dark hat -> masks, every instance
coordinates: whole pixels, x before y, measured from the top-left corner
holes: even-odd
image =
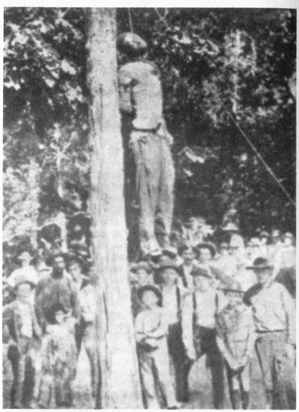
[[[177,256],[177,249],[175,247],[169,246],[162,249],[162,254],[170,258],[171,259],[175,259]]]
[[[194,247],[187,244],[183,244],[185,245],[181,245],[178,249],[178,254],[181,255],[182,255],[185,250],[192,250],[197,256],[198,252],[198,249]]]
[[[48,321],[52,324],[56,323],[55,322],[55,314],[59,311],[61,311],[66,314],[66,313],[70,312],[69,311],[64,305],[59,302],[55,302],[57,303],[52,304],[50,308],[46,311],[46,317]]]
[[[229,282],[227,282],[227,283],[223,285],[221,289],[224,291],[230,291],[234,292],[243,293],[245,292],[242,287],[242,286],[239,282],[233,281]]]
[[[145,271],[149,274],[152,272],[152,268],[148,263],[144,261],[140,261],[140,262],[134,264],[130,267],[130,271],[134,273],[135,273],[140,270],[144,270]]]
[[[210,273],[209,273],[207,269],[201,267],[195,266],[190,273],[193,276],[200,276],[205,277],[211,279],[213,278]]]
[[[245,267],[247,268],[245,269],[251,270],[268,269],[272,269],[273,267],[274,266],[270,264],[267,258],[261,257],[259,257],[255,259],[252,266]]]
[[[160,303],[162,300],[162,294],[160,290],[157,286],[153,285],[144,285],[137,290],[137,294],[139,299],[142,300],[142,299],[144,292],[149,291],[153,291],[151,292],[155,293],[159,300]]]
[[[31,287],[32,288],[34,288],[36,285],[30,278],[23,274],[21,274],[15,277],[14,283],[13,290],[15,290],[22,284],[28,283]]]
[[[164,260],[166,261],[162,261],[157,269],[158,272],[162,272],[164,270],[168,268],[174,269],[178,274],[180,274],[180,270],[178,265],[172,260]]]
[[[46,259],[45,262],[47,266],[53,266],[54,260],[54,259],[58,257],[62,257],[66,263],[67,257],[68,259],[69,254],[64,252],[58,251],[56,252],[55,252]]]
[[[213,244],[209,243],[200,243],[196,245],[196,248],[199,252],[201,248],[202,249],[209,249],[211,253],[212,257],[214,257],[216,253],[216,250]]]
[[[119,50],[129,56],[136,57],[141,55],[145,53],[147,49],[147,44],[141,37],[134,33],[129,32],[125,32],[118,36],[117,41],[117,45]]]

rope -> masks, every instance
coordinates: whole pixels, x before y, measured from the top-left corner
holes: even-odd
[[[295,202],[285,188],[278,179],[272,170],[262,157],[256,148],[239,125],[231,114],[227,111],[226,112],[233,122],[241,134],[242,135],[253,150],[262,163],[266,169],[276,182],[287,197],[294,207],[296,207],[296,203]]]
[[[130,30],[133,34],[134,32],[133,25],[132,21],[131,10],[132,9],[128,8],[128,12],[129,22]]]

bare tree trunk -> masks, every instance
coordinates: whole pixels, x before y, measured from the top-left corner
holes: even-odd
[[[142,408],[139,374],[131,308],[130,291],[128,278],[126,226],[125,222],[123,152],[121,135],[117,83],[116,42],[116,28],[115,9],[107,8],[88,9],[88,81],[90,93],[91,190],[90,208],[94,273],[93,279],[95,284],[98,303],[98,318],[96,322],[101,379],[100,401],[97,406],[104,409],[125,408]]]

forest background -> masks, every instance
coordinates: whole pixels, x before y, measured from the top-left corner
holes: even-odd
[[[117,10],[118,34],[132,29],[149,43],[149,58],[156,62],[161,71],[164,96],[164,112],[169,130],[174,137],[173,154],[176,169],[175,204],[175,218],[184,222],[190,215],[203,215],[212,225],[220,225],[225,212],[232,207],[238,209],[241,231],[246,236],[253,236],[258,229],[275,227],[294,233],[296,213],[294,205],[263,165],[240,131],[240,127],[273,171],[293,200],[296,194],[296,10],[278,9],[121,9]],[[4,12],[4,55],[3,226],[3,243],[5,274],[10,273],[17,250],[25,246],[35,250],[67,245],[72,237],[72,218],[86,222],[90,184],[88,96],[87,84],[86,17],[83,8],[6,8]],[[88,239],[88,225],[83,225]],[[119,55],[119,65],[124,62]]]

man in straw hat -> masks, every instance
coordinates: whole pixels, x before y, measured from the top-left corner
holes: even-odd
[[[227,369],[230,388],[231,398],[233,409],[249,409],[250,397],[250,358],[254,350],[255,334],[255,327],[251,308],[249,308],[244,304],[242,299],[244,291],[240,283],[232,281],[223,287],[228,303],[216,316],[217,342],[218,347],[224,358]]]
[[[166,403],[168,409],[177,409],[181,406],[177,402],[174,389],[171,381],[169,357],[167,342],[168,325],[164,310],[161,307],[162,294],[158,287],[154,285],[146,285],[138,289],[138,296],[144,305],[145,309],[138,314],[136,318],[135,325],[138,353],[143,390],[147,409],[161,409],[156,392],[156,386],[158,386],[164,396]]]
[[[266,390],[267,404],[268,409],[273,408],[273,394],[278,385],[283,385],[284,382],[279,381],[280,373],[287,368],[291,375],[294,367],[294,350],[296,342],[295,323],[295,308],[293,300],[283,285],[273,281],[271,277],[273,269],[273,266],[266,258],[260,257],[253,262],[253,265],[247,268],[254,271],[258,279],[258,283],[249,289],[244,296],[244,301],[252,306],[254,317],[257,336],[256,349]],[[290,409],[283,404],[285,397],[279,397],[278,401],[280,409]]]
[[[127,176],[132,181],[136,180],[137,202],[140,208],[139,225],[139,234],[141,251],[145,254],[157,247],[157,240],[155,236],[155,218],[158,211],[165,230],[166,238],[170,235],[172,221],[173,207],[174,168],[170,148],[173,139],[167,130],[163,114],[163,101],[160,72],[155,64],[145,59],[147,51],[147,43],[135,33],[123,33],[118,38],[118,47],[131,61],[120,68],[119,74],[120,108],[123,118],[123,132],[130,136],[125,136],[125,143],[127,158],[125,168],[127,173],[132,173],[132,163],[136,164],[136,176]],[[128,195],[132,197],[133,189]]]
[[[14,278],[14,284],[13,289],[16,299],[11,303],[3,308],[3,326],[7,327],[11,339],[10,340],[8,351],[8,359],[12,362],[13,382],[11,392],[11,407],[14,409],[28,408],[31,400],[32,394],[31,388],[33,387],[32,382],[30,389],[26,383],[26,379],[33,379],[34,375],[35,359],[33,348],[34,339],[40,339],[41,333],[31,301],[32,291],[35,285],[31,278],[21,273]]]

